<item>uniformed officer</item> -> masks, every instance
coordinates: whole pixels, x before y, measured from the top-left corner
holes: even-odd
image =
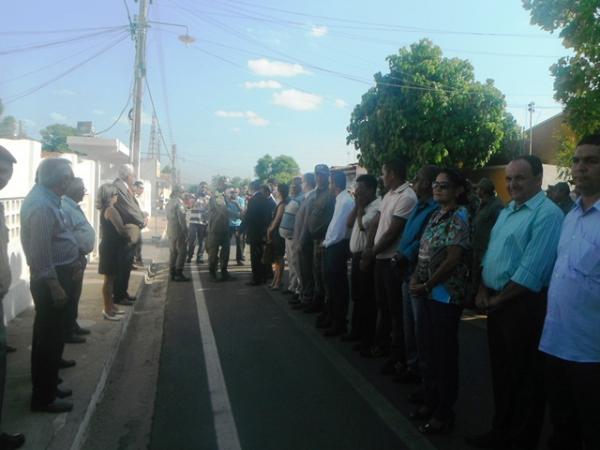
[[[186,241],[188,232],[187,228],[185,208],[183,203],[182,196],[184,189],[180,186],[174,186],[168,203],[166,209],[166,213],[168,222],[167,229],[167,234],[170,244],[170,272],[172,281],[189,281],[190,279],[183,274],[183,270],[186,257]]]
[[[6,375],[6,334],[5,332],[2,300],[10,288],[11,282],[11,275],[7,249],[8,243],[8,230],[5,224],[4,209],[3,204],[0,202],[0,420],[1,417]],[[10,152],[0,145],[0,190],[2,190],[8,183],[13,173],[13,165],[17,162]],[[16,434],[12,435],[5,433],[0,433],[0,449],[16,449],[21,447],[25,443],[25,438],[23,434]]]

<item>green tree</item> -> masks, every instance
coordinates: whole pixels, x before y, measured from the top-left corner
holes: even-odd
[[[550,69],[554,77],[555,99],[564,104],[568,122],[574,131],[580,136],[600,130],[600,12],[598,0],[523,0],[524,7],[531,12],[531,22],[550,32],[560,30],[559,35],[563,40],[565,47],[573,50],[573,55],[560,58]]]
[[[67,136],[78,136],[77,129],[68,125],[60,124],[54,124],[48,126],[40,131],[40,135],[42,136],[42,149],[46,151],[61,152],[68,152],[70,150],[67,144]]]
[[[286,155],[281,155],[273,158],[268,154],[258,159],[255,169],[255,174],[260,181],[264,182],[270,178],[274,179],[280,183],[289,183],[293,178],[299,174],[300,169],[293,157]]]
[[[348,128],[347,144],[352,144],[359,152],[359,162],[370,171],[378,171],[385,159],[396,156],[402,156],[410,162],[412,172],[422,165],[428,163],[455,165],[459,167],[477,168],[482,166],[500,149],[504,135],[505,103],[502,93],[494,87],[492,79],[483,83],[475,82],[472,64],[467,61],[456,58],[450,59],[443,57],[441,49],[425,39],[388,57],[389,74],[374,74],[376,84],[363,95],[361,103],[354,108]]]
[[[563,123],[557,132],[557,136],[559,141],[559,146],[557,156],[558,176],[565,180],[570,179],[571,175],[572,160],[579,137],[567,123]]]
[[[6,116],[0,119],[0,138],[15,138],[20,137],[19,134],[20,134],[17,120],[12,116]]]
[[[503,137],[498,152],[493,155],[488,162],[488,165],[502,165],[506,164],[519,155],[523,153],[523,139],[521,127],[520,128],[512,115],[506,111],[503,122]]]

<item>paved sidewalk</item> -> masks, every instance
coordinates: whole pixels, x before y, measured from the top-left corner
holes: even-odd
[[[17,347],[17,352],[8,355],[7,381],[2,426],[8,432],[23,432],[27,438],[24,449],[39,450],[43,449],[56,450],[78,449],[82,444],[90,419],[101,396],[116,353],[127,332],[129,323],[136,306],[122,307],[127,313],[120,322],[104,321],[102,315],[103,304],[101,294],[103,278],[98,272],[97,260],[89,264],[85,271],[84,286],[79,308],[79,325],[91,329],[91,334],[86,336],[87,342],[83,344],[67,344],[63,355],[65,359],[73,359],[77,361],[76,367],[61,370],[60,375],[64,381],[63,386],[75,392],[68,400],[74,403],[73,412],[62,414],[32,413],[29,408],[31,392],[30,365],[32,330],[34,311],[30,308],[11,321],[7,327],[7,339],[11,346]],[[150,229],[144,231],[143,255],[147,270],[132,271],[129,289],[129,294],[138,296],[137,302],[143,302],[145,288],[152,262],[164,259],[166,247],[159,237],[165,225],[164,216],[150,222]]]

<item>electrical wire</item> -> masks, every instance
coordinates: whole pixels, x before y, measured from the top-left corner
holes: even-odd
[[[124,106],[115,120],[110,126],[100,131],[93,133],[96,135],[100,135],[105,133],[112,129],[121,119],[124,113],[128,107],[130,103],[132,96],[131,89],[128,91],[130,92],[126,102]]]
[[[171,160],[170,148],[167,144],[164,137],[158,116],[153,96],[150,87],[149,83],[147,78],[144,78],[145,83],[146,87],[153,111],[154,115],[156,119],[158,130],[162,142],[165,148],[169,160]]]
[[[112,29],[81,35],[60,40],[43,43],[38,43],[27,46],[11,48],[13,49],[0,50],[0,56],[18,53],[24,53],[29,51],[48,48],[72,43],[94,38],[100,36],[112,34],[124,31],[128,27],[120,26]]]
[[[163,97],[163,102],[165,107],[165,111],[167,123],[167,132],[168,132],[170,141],[173,142],[174,138],[169,101],[167,85],[165,67],[165,62],[163,49],[162,44],[162,36],[159,29],[159,32],[156,41],[156,47],[158,55],[160,78],[161,76],[161,85]],[[160,22],[160,17],[157,11],[157,21]]]
[[[21,92],[6,99],[5,104],[9,104],[28,96],[40,90],[54,82],[68,75],[89,62],[95,59],[116,46],[127,38],[125,34],[96,53],[73,66],[58,75],[43,83],[37,86]]]
[[[55,30],[36,30],[14,31],[0,31],[0,35],[32,35],[51,34],[70,33],[75,32],[90,31],[109,30],[121,27],[122,25],[118,26],[102,27],[80,28],[73,29]]]

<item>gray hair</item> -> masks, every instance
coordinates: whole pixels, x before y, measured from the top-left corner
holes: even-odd
[[[99,187],[96,198],[96,208],[99,210],[103,210],[109,206],[113,195],[118,193],[117,188],[111,183],[105,183]]]
[[[71,197],[77,192],[80,187],[86,188],[83,179],[79,177],[74,177],[71,181],[65,193],[66,196]]]
[[[73,171],[71,166],[71,162],[63,158],[46,158],[39,164],[36,174],[36,182],[45,187],[51,189],[57,187],[67,179],[73,177]]]
[[[118,175],[120,179],[125,179],[129,176],[134,174],[134,169],[132,165],[130,164],[125,164],[121,166],[120,166],[118,171]]]

